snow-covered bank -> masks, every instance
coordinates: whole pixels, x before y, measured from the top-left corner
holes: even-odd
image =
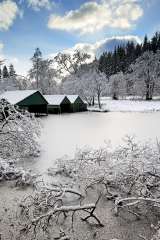
[[[22,187],[33,186],[34,184],[35,178],[36,180],[36,175],[34,175],[30,172],[32,171],[26,171],[21,168],[16,167],[16,165],[14,161],[10,161],[2,160],[0,157],[0,183],[2,182],[11,181],[16,186]]]
[[[103,97],[101,101],[102,105],[102,107],[100,110],[97,103],[96,104],[94,107],[88,107],[89,112],[90,111],[105,112],[109,111],[110,112],[145,112],[160,111],[160,101],[158,100],[147,101],[143,100],[111,100],[107,98]]]

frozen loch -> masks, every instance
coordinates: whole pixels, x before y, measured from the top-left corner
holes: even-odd
[[[122,113],[122,112],[99,113],[93,112],[85,112],[81,113],[70,114],[56,115],[50,115],[41,119],[43,127],[40,142],[42,150],[40,158],[31,159],[20,163],[25,167],[30,168],[41,173],[45,173],[48,168],[53,166],[56,159],[60,158],[66,155],[73,157],[77,149],[82,148],[87,146],[95,148],[105,146],[106,142],[111,141],[111,144],[115,147],[123,142],[123,138],[127,135],[131,135],[135,136],[137,140],[144,141],[151,140],[155,142],[158,139],[160,139],[160,112],[145,113],[135,112]]]

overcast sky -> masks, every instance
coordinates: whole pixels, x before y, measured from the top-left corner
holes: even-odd
[[[127,36],[129,38],[134,36],[139,42],[147,33],[149,37],[156,31],[160,31],[160,0],[53,0],[0,0],[0,54],[1,58],[5,58],[7,64],[11,62],[15,65],[17,72],[21,74],[26,74],[30,64],[29,60],[32,56],[35,48],[39,46],[44,56],[51,56],[60,51],[68,50],[70,51],[78,46],[82,49],[87,49],[94,52],[96,47],[103,43],[107,38]]]

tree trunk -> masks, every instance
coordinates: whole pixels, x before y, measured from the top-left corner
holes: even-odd
[[[151,98],[148,88],[146,94],[146,100],[152,100],[152,96]]]
[[[113,100],[118,100],[118,98],[116,93],[113,93],[113,97],[112,95]]]
[[[36,66],[36,79],[37,91],[39,87],[38,71],[38,61],[37,59]]]
[[[98,94],[97,97],[98,97],[98,101],[99,109],[101,109],[101,103],[100,98],[100,94]]]
[[[95,99],[93,95],[92,102],[92,106],[96,105],[95,104]]]
[[[145,82],[146,82],[146,100],[152,100],[153,96],[154,89],[155,85],[154,80],[150,77],[150,73],[148,69],[147,74],[147,78]]]
[[[153,96],[154,88],[154,83],[150,83],[150,82],[146,84],[146,100],[152,100]]]
[[[150,94],[149,81],[146,85],[146,100],[150,100]]]

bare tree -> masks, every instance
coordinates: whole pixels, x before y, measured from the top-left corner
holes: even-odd
[[[76,74],[81,66],[86,63],[87,60],[90,59],[90,55],[86,54],[88,53],[83,53],[77,50],[72,54],[59,53],[54,59],[57,66],[57,71],[61,72],[59,73],[64,75],[69,74]]]
[[[101,96],[103,91],[106,86],[106,78],[105,74],[101,72],[98,68],[98,63],[99,62],[95,61],[94,62],[89,64],[85,64],[79,68],[79,69],[76,74],[72,74],[66,77],[64,81],[63,80],[61,85],[64,93],[73,94],[78,94],[89,104],[87,105],[92,105],[94,98],[97,97],[98,101],[99,108],[101,108]]]

